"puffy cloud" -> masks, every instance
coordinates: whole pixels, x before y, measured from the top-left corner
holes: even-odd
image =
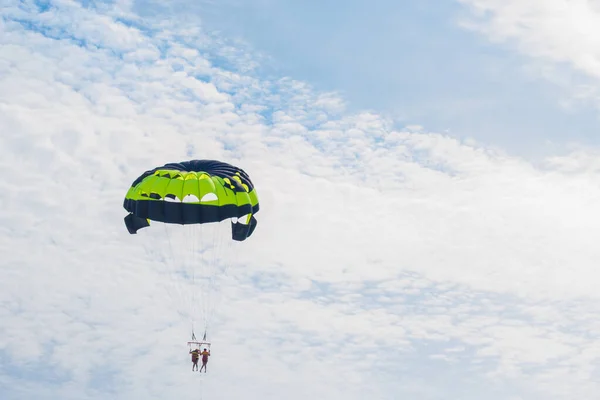
[[[222,44],[184,26],[127,24],[137,19],[123,8],[94,9],[67,2],[54,2],[44,11],[31,2],[22,7],[4,6],[0,37],[0,165],[4,173],[0,185],[0,249],[2,253],[0,288],[0,394],[4,398],[144,398],[195,395],[258,398],[395,398],[400,394],[435,399],[454,393],[459,397],[503,399],[518,396],[590,397],[598,388],[595,380],[598,283],[596,268],[600,189],[594,155],[586,150],[549,160],[542,168],[498,152],[420,129],[394,130],[388,120],[374,113],[344,114],[343,101],[332,94],[315,93],[301,81],[261,79],[236,66],[248,56],[241,50],[221,52]],[[160,224],[132,237],[124,228],[122,201],[129,184],[144,170],[170,161],[192,158],[217,158],[240,165],[252,176],[262,202],[255,235],[238,246],[235,262],[220,279],[219,309],[210,330],[214,344],[209,375],[187,379],[190,366],[185,346],[190,327],[184,300],[191,293],[184,282],[174,287],[166,277],[166,258],[174,255],[164,242],[149,240],[153,233],[161,235]],[[232,58],[227,68],[210,61],[211,54]],[[175,252],[186,252],[186,246],[175,246]]]

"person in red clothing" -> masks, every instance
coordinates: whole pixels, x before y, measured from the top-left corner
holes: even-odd
[[[201,372],[203,367],[205,371],[205,373],[207,372],[206,370],[208,359],[208,358],[210,355],[210,351],[207,351],[207,350],[205,347],[201,354],[202,356],[202,365],[199,371],[200,372]]]

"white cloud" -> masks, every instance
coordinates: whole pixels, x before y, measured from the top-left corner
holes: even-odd
[[[582,0],[552,0],[548,1],[540,0],[523,1],[513,0],[458,0],[472,11],[471,18],[462,21],[462,26],[481,32],[494,42],[508,43],[527,57],[537,61],[537,66],[529,71],[536,76],[547,78],[569,90],[574,98],[566,104],[579,99],[591,99],[598,102],[600,86],[600,10],[594,1]]]
[[[115,14],[133,19],[125,10],[90,10],[71,3],[55,3],[52,20],[24,8],[4,6],[0,37],[0,168],[5,172],[0,183],[0,304],[0,394],[10,398],[153,398],[198,396],[196,382],[188,379],[190,366],[184,343],[190,333],[187,318],[177,312],[178,298],[165,287],[160,247],[151,252],[143,246],[145,234],[130,236],[123,225],[122,199],[131,181],[144,170],[174,160],[215,157],[239,164],[252,175],[262,201],[258,227],[223,281],[223,299],[213,328],[214,352],[202,387],[207,398],[394,398],[407,393],[434,400],[469,389],[472,397],[502,399],[538,392],[550,398],[571,398],[564,388],[587,399],[596,394],[597,304],[600,191],[595,155],[587,150],[549,160],[542,170],[522,160],[421,129],[393,130],[389,121],[373,113],[343,114],[343,101],[331,94],[314,93],[305,83],[290,80],[266,81],[235,67],[218,67],[209,55],[246,59],[244,51],[227,49],[195,29],[162,25],[153,36],[113,20]],[[70,25],[71,17],[89,23],[89,29]],[[80,45],[75,38],[103,46]],[[505,392],[493,392],[494,383]],[[163,58],[154,61],[159,48]]]

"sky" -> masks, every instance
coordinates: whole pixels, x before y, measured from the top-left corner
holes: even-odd
[[[597,29],[597,8],[589,1],[548,3],[541,1],[423,1],[387,0],[362,1],[312,0],[300,2],[289,0],[225,0],[196,2],[194,6],[174,2],[169,13],[197,16],[207,31],[226,36],[246,44],[256,53],[269,58],[265,65],[271,73],[289,76],[308,82],[316,89],[341,93],[352,111],[368,109],[383,113],[394,119],[398,127],[415,124],[437,132],[447,132],[458,138],[473,138],[488,146],[498,145],[515,155],[538,158],[558,151],[573,142],[598,146],[598,116],[597,69],[592,62],[597,55],[593,38]],[[573,42],[589,41],[588,45],[569,48],[566,31]],[[152,8],[143,0],[137,8],[142,12]],[[561,6],[569,11],[563,18]]]
[[[399,2],[257,1],[140,2],[0,1],[0,205],[0,399],[296,399],[555,400],[594,397],[600,388],[599,258],[600,168],[598,141],[600,5],[590,1],[482,0]],[[157,223],[132,236],[123,225],[123,199],[134,178],[157,165],[194,158],[219,159],[242,167],[251,177],[260,198],[257,230],[241,244],[221,238],[213,252],[201,234],[202,257],[195,258],[187,245]],[[205,305],[204,290],[195,291],[178,269],[189,260],[203,273],[213,265],[215,307],[209,330],[212,354],[206,375],[192,372],[186,343],[190,336],[190,313]]]

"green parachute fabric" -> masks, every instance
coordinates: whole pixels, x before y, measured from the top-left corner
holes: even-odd
[[[215,160],[192,160],[178,163],[169,163],[145,172],[134,181],[126,195],[123,206],[129,213],[125,218],[125,224],[130,234],[135,234],[139,229],[149,226],[149,220],[177,224],[202,224],[232,219],[232,240],[243,241],[253,233],[257,223],[254,215],[259,209],[258,197],[249,176],[241,169],[227,163]],[[237,221],[237,219],[246,216],[246,221]]]

